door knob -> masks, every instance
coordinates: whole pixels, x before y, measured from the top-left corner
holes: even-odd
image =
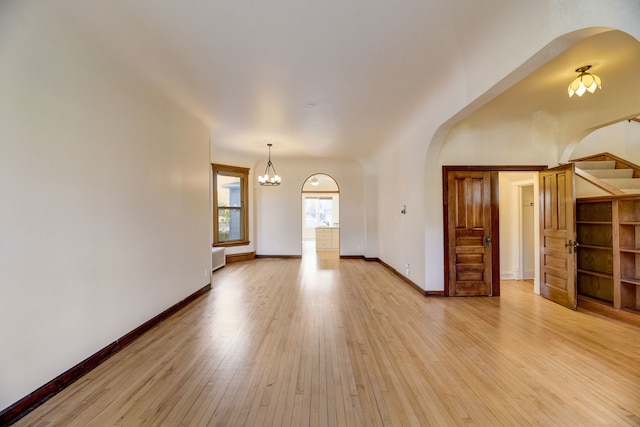
[[[577,249],[577,248],[579,245],[580,244],[576,241],[567,240],[564,246],[569,249],[568,250],[569,254],[571,254],[573,253],[573,249]]]

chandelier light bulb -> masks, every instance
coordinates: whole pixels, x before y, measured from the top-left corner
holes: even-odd
[[[269,151],[268,161],[265,170],[264,175],[258,176],[258,181],[260,185],[265,186],[275,186],[280,185],[282,179],[277,173],[273,164],[270,157],[270,150],[273,144],[267,144]]]

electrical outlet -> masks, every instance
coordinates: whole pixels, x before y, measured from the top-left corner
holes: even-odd
[[[204,277],[208,277],[210,273],[209,274],[209,270],[210,269],[206,268],[204,270]]]
[[[410,276],[410,265],[411,264],[407,263],[405,265],[405,272],[406,276]]]

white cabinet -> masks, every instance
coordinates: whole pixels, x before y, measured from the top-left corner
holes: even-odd
[[[316,237],[316,250],[339,250],[339,228],[335,227],[320,227],[315,229]]]

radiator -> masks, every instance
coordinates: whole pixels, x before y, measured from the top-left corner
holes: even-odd
[[[213,247],[212,250],[212,270],[214,271],[225,266],[226,265],[225,248],[221,247]]]

